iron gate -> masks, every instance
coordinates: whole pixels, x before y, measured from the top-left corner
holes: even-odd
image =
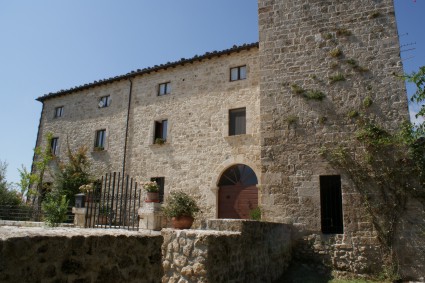
[[[139,225],[138,216],[138,209],[140,206],[141,192],[137,185],[137,182],[133,182],[133,178],[125,177],[116,172],[107,174],[101,178],[95,188],[86,195],[86,206],[85,227],[94,228],[112,228],[134,230],[138,230]]]

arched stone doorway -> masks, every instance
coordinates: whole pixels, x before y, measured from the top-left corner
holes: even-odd
[[[258,207],[258,189],[256,186],[258,182],[255,172],[248,166],[243,164],[237,164],[228,168],[221,176],[218,184],[219,188],[218,197],[218,218],[245,219],[250,219],[250,211]]]

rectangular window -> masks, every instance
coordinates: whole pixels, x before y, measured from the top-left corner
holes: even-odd
[[[238,66],[240,67],[231,68],[230,71],[230,81],[233,81],[246,79],[246,66]]]
[[[321,221],[322,233],[327,234],[343,234],[343,223],[342,202],[341,183],[341,179],[339,175],[335,175],[333,176],[320,176],[320,188],[321,210]]]
[[[61,107],[56,107],[55,109],[54,116],[55,118],[62,117],[63,115],[63,106],[59,106]]]
[[[159,190],[159,202],[162,203],[163,203],[164,197],[164,188],[165,178],[163,177],[155,177],[150,179],[152,180],[150,181],[154,181],[158,184]]]
[[[171,83],[169,82],[165,83],[163,83],[159,84],[158,92],[158,96],[160,96],[168,94],[171,92]]]
[[[160,121],[155,121],[155,130],[154,143],[157,144],[162,144],[166,142],[167,138],[167,134],[168,120],[164,120]]]
[[[55,137],[56,138],[52,138],[50,144],[51,153],[53,156],[57,156],[59,153],[59,138]]]
[[[108,96],[104,96],[100,98],[98,105],[99,109],[100,108],[110,107],[109,106],[111,102],[111,99],[109,95]]]
[[[95,142],[95,151],[101,151],[105,149],[106,131],[107,130],[104,129],[96,131]]]
[[[229,136],[237,135],[246,134],[246,108],[240,108],[238,109],[233,109],[229,110]]]

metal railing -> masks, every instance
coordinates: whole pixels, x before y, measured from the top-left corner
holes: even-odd
[[[10,205],[0,205],[0,220],[20,221],[24,221],[39,222],[43,221],[43,212],[39,207],[35,207],[23,205],[14,206]],[[72,212],[72,207],[68,207],[67,216],[67,220],[63,223],[73,223],[74,219],[74,215]]]
[[[128,175],[124,178],[118,173],[110,173],[101,178],[101,189],[89,192],[86,196],[86,208],[85,227],[96,228],[118,228],[132,230],[138,230],[139,225],[138,216],[138,209],[140,205],[141,192],[136,183]]]

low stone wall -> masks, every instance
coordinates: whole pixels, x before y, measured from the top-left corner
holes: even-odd
[[[263,222],[240,220],[208,220],[206,226],[207,230],[183,230],[163,229],[162,234],[165,240],[162,247],[164,275],[162,282],[271,282],[279,278],[285,271],[291,259],[291,229],[289,225]]]
[[[140,232],[133,232],[121,230],[62,228],[25,228],[6,226],[0,226],[0,282],[104,282],[160,282],[163,274],[161,263],[161,251],[162,237],[157,233],[144,234]]]

